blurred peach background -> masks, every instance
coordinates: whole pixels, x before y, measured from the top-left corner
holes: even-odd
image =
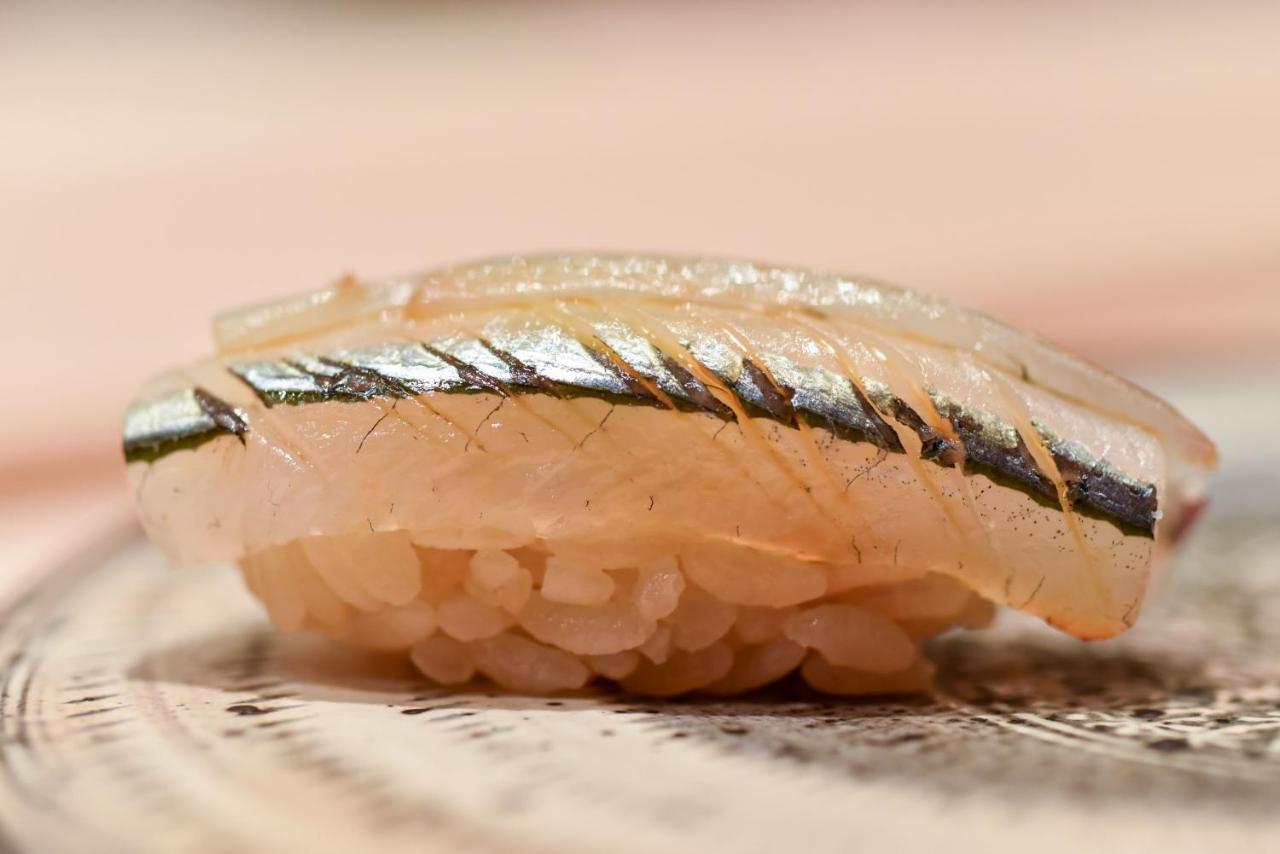
[[[149,372],[208,350],[208,316],[236,303],[314,287],[348,271],[375,277],[487,254],[559,248],[605,248],[736,255],[871,274],[948,295],[1043,333],[1168,395],[1222,444],[1228,469],[1276,463],[1280,418],[1280,5],[1253,3],[754,3],[253,3],[59,4],[0,4],[0,311],[8,321],[0,342],[0,580],[0,590],[13,588],[128,513],[118,447],[118,417],[133,387]]]

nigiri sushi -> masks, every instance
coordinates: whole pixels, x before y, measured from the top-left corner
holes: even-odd
[[[985,626],[999,604],[1027,612],[1078,638],[1107,638],[1133,626],[1153,578],[1197,513],[1216,457],[1212,443],[1165,402],[1039,339],[939,299],[863,279],[723,260],[560,255],[487,261],[384,282],[343,281],[314,293],[228,313],[214,320],[215,357],[153,379],[127,409],[123,447],[143,526],[155,544],[178,562],[233,561],[279,631],[316,631],[353,645],[407,655],[427,678],[448,686],[483,677],[516,692],[570,691],[598,678],[647,695],[747,692],[796,672],[818,690],[841,694],[915,691],[930,684],[924,641],[950,628]]]

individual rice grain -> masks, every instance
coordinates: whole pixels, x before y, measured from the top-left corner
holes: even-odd
[[[738,611],[737,618],[732,631],[732,638],[744,644],[756,644],[782,636],[785,621],[797,611],[795,607],[780,608],[764,607],[740,607]]]
[[[552,555],[546,560],[545,571],[540,590],[542,597],[549,601],[566,604],[586,606],[601,605],[609,600],[615,589],[614,580],[602,569]]]
[[[302,598],[307,614],[307,621],[314,624],[327,634],[334,637],[343,637],[352,609],[339,597],[309,564],[300,546],[295,542],[286,546],[290,559],[296,589]]]
[[[305,537],[295,542],[310,566],[332,591],[345,602],[352,607],[362,611],[375,611],[384,604],[367,592],[356,572],[339,557],[335,558],[329,551],[328,543],[331,537]]]
[[[514,614],[522,608],[528,598],[533,586],[532,578],[528,570],[520,565],[516,559],[506,552],[494,550],[481,550],[472,555],[464,585],[466,591],[476,599],[488,605],[501,608]]]
[[[906,668],[917,655],[916,646],[908,635],[893,621],[880,614],[843,603],[829,603],[802,610],[788,618],[784,626],[786,636],[797,643],[818,650],[831,664],[877,673],[892,673]]]
[[[295,632],[302,629],[306,618],[305,600],[293,577],[293,568],[284,548],[271,548],[244,558],[243,571],[255,579],[254,584],[273,625],[282,632]]]
[[[992,602],[974,594],[958,612],[942,617],[914,619],[904,619],[896,621],[910,637],[918,639],[930,638],[955,628],[981,628],[989,625],[994,618],[996,609]]]
[[[800,665],[807,653],[804,647],[786,638],[778,637],[763,643],[739,648],[734,651],[733,666],[723,678],[707,686],[704,690],[718,694],[735,694],[757,689],[780,679]]]
[[[978,628],[987,625],[994,616],[994,605],[955,580],[941,575],[931,574],[921,578],[893,585],[879,587],[851,594],[847,600],[861,607],[883,613],[899,624],[905,632],[915,638],[931,637],[954,627]]]
[[[536,639],[580,655],[607,655],[640,646],[655,630],[655,622],[640,615],[636,608],[628,602],[611,602],[594,606],[575,605],[549,601],[536,591],[530,597],[518,616],[521,626]]]
[[[705,542],[687,545],[681,552],[681,565],[690,580],[726,603],[742,605],[779,607],[796,604],[819,598],[827,591],[826,568],[821,564],[803,560],[787,555],[766,553],[718,542]]]
[[[410,655],[411,661],[422,673],[435,682],[442,685],[455,685],[469,681],[475,675],[475,668],[466,645],[448,636],[437,634],[418,642],[411,648]]]
[[[405,605],[388,608],[376,613],[355,612],[346,627],[346,640],[355,645],[368,649],[383,651],[406,650],[433,633],[437,625],[436,611],[427,602],[415,601]]]
[[[673,647],[672,643],[673,631],[670,625],[666,623],[660,623],[639,648],[638,652],[651,662],[655,664],[663,664],[670,655]]]
[[[643,660],[632,674],[620,681],[627,690],[637,693],[658,696],[671,696],[696,690],[712,684],[724,678],[731,670],[735,655],[727,643],[718,642],[696,652],[674,651],[661,663]]]
[[[456,591],[445,598],[436,609],[440,628],[448,635],[460,641],[468,642],[492,637],[510,627],[516,620],[511,614],[499,608],[483,603],[462,591]]]
[[[600,675],[613,680],[620,680],[631,674],[636,668],[640,661],[640,654],[632,649],[607,655],[586,656],[587,663],[594,672]]]
[[[366,532],[306,539],[303,543],[307,558],[337,592],[340,588],[332,584],[336,578],[355,579],[364,593],[379,603],[402,605],[416,598],[421,589],[421,573],[419,561],[406,531]]]
[[[684,591],[677,607],[667,620],[672,629],[672,643],[676,648],[689,652],[700,650],[723,638],[734,624],[738,608],[721,601],[699,588],[691,586]]]
[[[468,647],[476,668],[502,687],[512,691],[535,694],[553,693],[583,687],[592,673],[580,659],[559,649],[510,633],[503,633],[487,639],[471,643]]]
[[[674,558],[668,556],[644,565],[639,568],[637,581],[633,591],[633,597],[640,614],[647,618],[657,620],[668,617],[676,608],[686,587],[685,579]]]
[[[896,620],[908,620],[942,618],[951,617],[964,609],[973,594],[970,589],[945,576],[930,574],[920,578],[889,585],[879,586],[858,591],[846,600],[865,609],[875,611]]]

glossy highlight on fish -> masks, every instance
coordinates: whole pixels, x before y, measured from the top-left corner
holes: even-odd
[[[1215,456],[1211,443],[1164,402],[1041,341],[932,297],[859,279],[729,261],[565,255],[484,262],[382,283],[343,282],[320,292],[224,316],[215,323],[218,357],[156,380],[125,416],[125,451],[148,533],[176,558],[237,560],[277,624],[374,646],[411,649],[416,661],[432,652],[452,676],[477,672],[517,690],[574,688],[595,673],[648,693],[740,689],[798,669],[818,688],[848,693],[923,685],[922,639],[950,625],[978,625],[995,602],[1028,611],[1080,637],[1110,637],[1134,622],[1150,579],[1199,507]],[[670,610],[645,606],[653,578],[663,578]],[[537,668],[561,675],[547,684],[528,682]],[[896,648],[900,653],[889,670],[874,650]],[[678,627],[710,637],[677,643]],[[619,656],[628,663],[594,665],[598,656]],[[756,618],[772,631],[738,629]]]

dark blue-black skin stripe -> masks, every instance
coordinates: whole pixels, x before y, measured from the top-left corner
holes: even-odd
[[[980,473],[1000,485],[1016,489],[1044,505],[1063,510],[1053,481],[1038,465],[1021,438],[1011,448],[987,437],[980,422],[952,403],[938,413],[951,424],[959,441],[950,440],[928,425],[906,402],[893,397],[883,413],[920,436],[922,458],[944,467],[962,465],[966,473]],[[1070,508],[1075,512],[1112,523],[1125,534],[1153,537],[1158,501],[1154,485],[1124,481],[1099,463],[1080,461],[1061,448],[1049,448],[1065,486]],[[512,369],[511,383],[505,383],[435,348],[426,349],[455,368],[461,382],[438,390],[444,393],[547,393],[566,398],[591,397],[618,404],[665,405],[636,374],[620,364],[615,354],[591,350],[597,361],[614,375],[623,391],[606,391],[552,381],[507,353],[488,347]],[[763,417],[794,428],[801,419],[810,426],[826,429],[845,440],[870,442],[889,452],[905,453],[897,434],[856,385],[852,384],[862,412],[837,415],[812,411],[796,405],[794,390],[775,380],[767,371],[749,360],[743,360],[744,376],[758,392],[758,403],[739,401],[750,417]],[[267,407],[331,401],[362,401],[377,397],[403,397],[417,393],[399,381],[363,367],[325,360],[330,373],[313,372],[296,365],[315,381],[318,391],[301,394],[273,392],[250,386]],[[127,461],[152,461],[174,450],[196,447],[217,436],[231,434],[242,440],[248,426],[229,404],[198,388],[197,401],[216,426],[195,434],[165,436],[125,445]],[[735,412],[689,371],[667,356],[663,363],[684,393],[669,400],[680,410],[705,412],[730,422]]]
[[[145,461],[150,462],[178,450],[195,448],[214,438],[225,435],[232,435],[244,444],[244,437],[248,431],[248,425],[232,406],[201,387],[195,387],[192,391],[192,396],[201,410],[212,422],[212,426],[194,431],[168,433],[136,439],[125,439],[124,454],[126,462]]]

